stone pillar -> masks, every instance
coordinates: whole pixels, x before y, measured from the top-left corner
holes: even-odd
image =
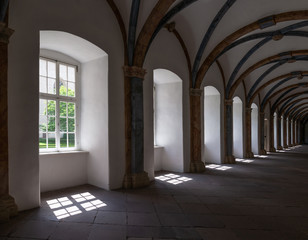
[[[245,112],[245,116],[246,134],[245,136],[246,140],[246,147],[245,158],[253,158],[254,156],[253,152],[252,154],[252,149],[251,132],[251,116],[252,108],[248,107],[250,108],[246,108]]]
[[[272,152],[276,152],[276,150],[274,146],[274,117],[273,113],[270,113],[270,119],[269,124],[270,136],[269,135],[270,150],[268,151]]]
[[[259,131],[260,137],[260,154],[262,155],[266,155],[267,153],[265,149],[264,136],[264,128],[265,114],[264,112],[260,112],[260,133]]]
[[[150,183],[148,173],[144,171],[144,136],[143,103],[143,81],[146,71],[140,67],[134,66],[123,66],[124,76],[130,80],[131,86],[131,164],[130,162],[131,169],[131,173],[126,173],[123,184],[125,188],[136,188],[146,186]]]
[[[304,131],[305,133],[305,126],[304,123],[303,125],[301,121],[300,128],[300,144],[304,144],[305,140],[304,137],[305,139]]]
[[[282,149],[281,136],[281,116],[279,115],[278,114],[276,120],[277,120],[276,124],[277,128],[277,150],[282,150],[283,148]]]
[[[224,125],[225,153],[225,159],[224,163],[233,164],[235,163],[235,158],[233,155],[233,100],[231,99],[227,99],[229,100],[225,100],[225,109],[224,113],[225,113],[224,121]]]
[[[293,146],[291,142],[291,121],[289,118],[288,125],[288,134],[289,132],[288,137],[288,147],[292,147]]]
[[[205,170],[205,164],[202,162],[201,157],[201,105],[201,101],[203,94],[203,90],[199,89],[190,89],[190,121],[191,119],[190,128],[191,139],[190,152],[190,158],[191,156],[190,164],[190,172],[195,173],[204,172]]]
[[[295,121],[293,118],[292,129],[293,127],[292,138],[293,138],[292,145],[295,146],[296,146],[296,137],[295,139],[296,133],[295,135],[296,131],[295,126]]]
[[[288,148],[287,141],[287,121],[285,116],[283,119],[283,148]]]
[[[10,217],[17,215],[17,207],[15,203],[14,198],[9,195],[9,179],[8,175],[9,171],[8,140],[8,102],[7,98],[8,68],[8,45],[10,36],[13,34],[13,30],[6,27],[6,23],[0,22],[0,222],[8,221]]]

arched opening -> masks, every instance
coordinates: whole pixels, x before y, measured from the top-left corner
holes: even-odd
[[[42,192],[74,186],[88,183],[102,188],[109,189],[109,146],[108,117],[108,55],[100,48],[88,41],[75,35],[66,32],[56,31],[40,31],[40,56],[55,62],[60,62],[59,71],[56,75],[59,75],[59,81],[58,86],[66,85],[69,92],[75,91],[73,95],[66,94],[68,103],[62,102],[57,103],[56,108],[59,113],[59,123],[58,131],[60,151],[56,154],[40,154],[40,187]],[[70,135],[70,130],[74,125],[75,130],[76,144],[75,152],[61,152],[61,146],[63,143],[63,136]],[[70,128],[69,122],[73,120],[71,116],[69,102],[72,95],[76,96],[76,112],[74,112],[75,122]],[[76,80],[70,80],[68,76],[70,69],[64,64],[74,65],[76,69]],[[66,147],[71,143],[69,139]],[[63,114],[68,117],[64,119]],[[46,77],[49,82],[49,75]],[[54,87],[55,91],[59,87]],[[70,90],[70,85],[73,86]]]
[[[293,119],[291,121],[291,134],[290,132],[291,136],[291,144],[294,144],[293,133],[294,132]]]
[[[308,144],[308,122],[307,122],[304,127],[304,143],[307,144]]]
[[[154,167],[155,171],[164,170],[180,172],[184,172],[183,141],[183,109],[182,86],[182,80],[177,75],[170,71],[165,69],[155,69],[154,74],[153,106],[154,112],[153,116],[154,126],[154,145],[156,145],[154,151]]]
[[[241,99],[238,97],[234,97],[233,100],[233,153],[236,158],[243,158],[243,105]]]
[[[283,125],[284,118],[285,117],[281,116],[280,125],[281,123],[281,146],[285,145],[284,144],[284,123]]]
[[[252,152],[255,154],[259,154],[259,149],[258,132],[258,107],[254,102],[251,106],[252,110],[251,115],[251,134]]]
[[[277,114],[275,111],[274,116],[274,127],[273,125],[274,129],[274,146],[276,150],[278,145],[277,142],[278,144],[277,137],[277,128],[278,130],[277,121]]]
[[[289,123],[289,118],[287,118],[286,123],[286,129],[287,127],[286,131],[287,129],[286,133],[287,137],[286,135],[287,139],[286,137],[287,141],[287,144],[289,147],[290,143],[291,145],[289,137],[290,133],[289,130],[290,132]]]
[[[212,163],[221,163],[221,114],[220,93],[216,88],[211,86],[204,87],[204,156],[205,162]]]

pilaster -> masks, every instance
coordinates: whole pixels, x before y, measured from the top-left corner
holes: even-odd
[[[245,110],[245,119],[246,133],[245,138],[246,136],[246,147],[245,158],[253,158],[254,156],[253,152],[252,151],[251,133],[251,116],[252,108],[248,107]]]
[[[236,163],[235,158],[233,155],[233,100],[231,99],[226,99],[225,102],[225,110],[224,125],[225,153],[225,159],[224,163],[231,164],[232,164]]]
[[[270,113],[269,129],[270,131],[270,140],[269,138],[270,143],[270,147],[269,151],[272,152],[276,152],[276,150],[274,146],[274,117],[273,113]]]
[[[261,155],[266,155],[267,153],[265,149],[265,145],[264,140],[265,139],[264,134],[264,128],[265,114],[264,112],[260,112],[260,133],[259,131],[260,139],[260,150],[259,150]]]

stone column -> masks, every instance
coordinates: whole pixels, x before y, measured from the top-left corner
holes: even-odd
[[[276,152],[276,150],[274,146],[274,117],[273,113],[270,113],[270,119],[269,124],[270,136],[269,135],[270,150],[268,151],[272,152]]]
[[[292,147],[293,146],[291,142],[291,121],[289,118],[288,125],[288,134],[289,132],[288,137],[288,147]]]
[[[264,128],[265,114],[264,112],[260,112],[260,133],[259,131],[260,137],[260,154],[262,155],[266,155],[267,153],[265,149],[264,136]]]
[[[303,125],[301,121],[300,128],[300,144],[303,144],[305,141],[304,137],[305,137],[304,133],[305,129],[305,125],[304,124]]]
[[[225,112],[224,122],[225,150],[225,159],[224,163],[233,164],[235,163],[235,158],[233,155],[233,100],[231,99],[227,99],[229,100],[225,100],[225,108],[224,114]]]
[[[285,116],[283,119],[283,148],[288,148],[287,141],[287,121]]]
[[[252,154],[252,149],[251,132],[251,116],[252,108],[248,107],[250,108],[246,108],[245,112],[245,116],[246,134],[245,136],[246,140],[246,147],[245,158],[253,158],[254,156],[253,152]]]
[[[296,134],[295,121],[293,118],[293,124],[292,125],[293,131],[292,135],[293,139],[292,144],[294,146],[296,146],[296,136],[295,138]]]
[[[130,167],[131,165],[131,173],[126,173],[123,184],[125,188],[136,188],[149,185],[149,180],[148,173],[144,171],[144,136],[143,103],[143,81],[146,71],[140,67],[134,66],[123,66],[124,76],[130,80],[131,84],[131,162]]]
[[[190,89],[190,121],[191,119],[190,128],[191,139],[190,152],[190,158],[191,156],[190,165],[190,172],[194,173],[203,172],[205,171],[205,164],[202,162],[201,157],[201,105],[201,101],[203,94],[203,90],[199,89]]]
[[[9,170],[8,139],[8,102],[7,98],[8,68],[8,45],[10,36],[13,34],[13,30],[6,27],[6,23],[0,22],[0,222],[8,221],[10,217],[17,215],[17,207],[15,203],[14,198],[9,195],[9,178],[8,176]]]
[[[279,115],[278,114],[276,120],[277,120],[276,124],[277,128],[277,150],[282,150],[283,148],[282,149],[281,136],[281,116]]]

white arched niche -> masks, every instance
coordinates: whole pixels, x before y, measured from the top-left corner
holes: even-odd
[[[287,139],[286,137],[287,141],[287,145],[289,146],[291,144],[289,140],[289,133],[290,135],[289,130],[289,118],[287,118],[286,121],[286,135]]]
[[[154,110],[153,118],[154,124],[154,167],[155,171],[164,170],[180,172],[184,172],[183,141],[183,113],[182,80],[174,73],[165,69],[156,69],[153,74],[154,74],[153,106]]]
[[[252,152],[257,155],[258,153],[259,155],[259,149],[258,132],[258,107],[254,102],[251,106],[252,110],[251,115],[251,136]]]
[[[216,88],[211,86],[204,87],[204,152],[204,158],[205,162],[212,163],[221,163],[221,105],[221,97],[219,92]]]
[[[284,127],[283,120],[284,122],[283,118],[284,119],[282,115],[281,118],[280,122],[281,128],[281,146],[284,146]]]
[[[40,155],[40,177],[41,191],[48,191],[88,183],[104,189],[109,189],[109,147],[108,116],[108,55],[100,48],[88,41],[75,35],[66,32],[56,31],[40,31],[40,45],[41,53],[50,58],[60,58],[59,61],[67,61],[60,57],[64,55],[74,59],[79,62],[78,76],[80,79],[79,88],[75,90],[80,92],[80,97],[78,100],[80,108],[77,141],[79,141],[78,148],[83,151],[67,154]],[[85,151],[90,154],[84,154]],[[80,157],[83,153],[84,157]]]
[[[236,158],[243,158],[243,105],[242,100],[238,97],[234,97],[233,100],[233,153]]]
[[[277,122],[277,114],[275,111],[274,116],[274,126],[273,124],[274,130],[274,146],[276,150],[277,148],[277,142],[278,144],[277,137],[277,127],[278,129]]]

